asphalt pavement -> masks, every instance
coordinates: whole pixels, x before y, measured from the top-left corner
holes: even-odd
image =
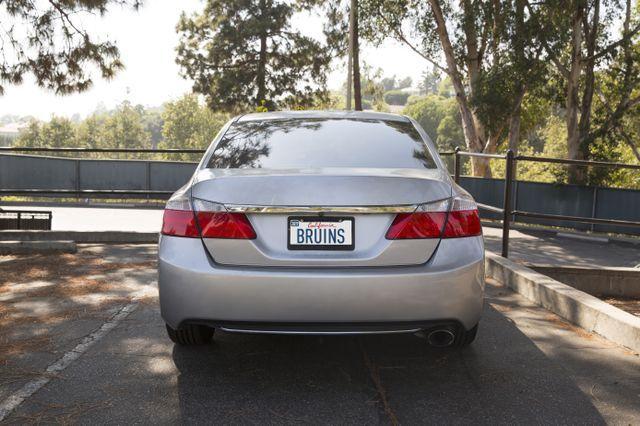
[[[550,423],[559,424],[636,424],[640,418],[640,355],[574,327],[544,309],[535,306],[510,290],[489,282],[484,314],[476,343],[462,350],[430,348],[420,335],[336,336],[278,336],[217,333],[213,344],[200,347],[177,347],[167,339],[155,296],[143,299],[129,316],[25,401],[5,421],[9,424],[40,423],[133,424],[426,424],[431,423],[464,424]],[[136,246],[110,247],[100,255],[116,264],[136,261]],[[155,286],[154,274],[140,274],[135,289],[140,292],[140,285]],[[149,246],[140,247],[140,257],[145,261],[152,255]],[[0,365],[0,380],[11,371]]]

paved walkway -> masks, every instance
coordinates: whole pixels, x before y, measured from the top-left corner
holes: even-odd
[[[537,307],[505,288],[489,282],[484,315],[477,340],[471,347],[459,351],[430,349],[422,337],[411,335],[352,336],[334,337],[246,335],[218,333],[213,345],[191,348],[174,346],[166,336],[156,300],[154,268],[148,263],[154,256],[154,246],[93,246],[85,246],[74,256],[38,258],[34,265],[65,263],[66,267],[56,269],[62,276],[40,267],[26,274],[0,275],[0,292],[13,315],[36,306],[22,303],[36,299],[10,296],[17,291],[24,296],[39,294],[38,309],[53,308],[57,302],[41,290],[47,283],[56,281],[95,284],[101,293],[127,295],[120,306],[130,306],[132,298],[140,300],[131,313],[61,372],[44,375],[49,382],[25,400],[5,421],[9,424],[39,423],[260,424],[328,423],[333,424],[422,424],[437,423],[510,424],[518,423],[559,424],[634,424],[640,417],[640,356],[572,326],[545,310]],[[7,355],[0,365],[0,406],[30,380],[40,377],[41,372],[100,326],[102,316],[83,317],[81,313],[93,310],[78,310],[78,316],[57,316],[57,322],[31,326],[25,321],[20,333],[38,332],[53,340],[53,346],[35,345]],[[27,265],[30,258],[0,258],[0,266]],[[88,304],[90,293],[71,300]],[[118,307],[108,303],[106,312],[118,312]]]
[[[573,266],[633,267],[640,264],[640,245],[627,243],[592,241],[554,235],[550,232],[531,230],[510,230],[509,258],[519,262],[538,264]],[[502,241],[502,230],[498,228],[483,227],[486,248],[497,253],[501,253]]]
[[[545,232],[512,230],[510,242],[511,258],[518,261],[547,264],[633,267],[640,264],[640,245],[609,243],[594,241],[586,241],[563,237],[557,237]],[[52,210],[54,214],[52,226],[53,230],[158,232],[162,222],[162,210],[135,209],[61,207],[23,207],[27,209]],[[487,248],[497,253],[501,252],[501,230],[497,228],[485,227],[484,231]],[[11,206],[7,210],[19,208]]]

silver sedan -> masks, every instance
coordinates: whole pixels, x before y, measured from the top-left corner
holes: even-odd
[[[229,121],[215,138],[190,181],[167,201],[159,245],[159,286],[161,311],[170,338],[178,344],[201,344],[210,341],[216,328],[231,332],[313,334],[390,333],[422,333],[433,346],[462,346],[474,341],[482,311],[484,287],[484,249],[477,206],[471,197],[453,182],[428,136],[415,121],[399,115],[364,112],[278,112],[242,115]]]

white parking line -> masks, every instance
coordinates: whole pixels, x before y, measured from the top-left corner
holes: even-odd
[[[58,360],[46,368],[42,375],[28,382],[20,389],[15,392],[0,403],[0,422],[2,421],[23,402],[48,383],[53,378],[52,374],[59,373],[68,367],[72,362],[76,360],[94,344],[103,338],[125,318],[137,308],[139,302],[135,301],[122,308],[98,329],[87,336],[76,346],[70,351],[66,353]]]

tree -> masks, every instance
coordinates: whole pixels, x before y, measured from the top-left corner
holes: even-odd
[[[38,85],[62,94],[86,90],[92,83],[91,71],[95,70],[104,78],[110,78],[123,67],[117,47],[110,41],[103,42],[95,41],[87,31],[76,22],[77,14],[82,13],[105,14],[110,4],[127,5],[137,8],[142,0],[50,0],[44,1],[13,0],[0,2],[0,62],[0,95],[4,93],[6,84],[21,84],[25,75],[32,74]]]
[[[399,89],[403,89],[411,87],[412,82],[413,82],[411,77],[408,76],[403,79],[399,80],[398,79],[397,86],[394,88]]]
[[[384,92],[385,92],[381,77],[382,73],[382,70],[378,68],[375,69],[365,63],[363,66],[363,71],[360,77],[360,85],[362,88],[362,96],[363,100],[369,101],[372,107],[378,111],[386,109],[384,103]]]
[[[177,62],[181,67],[183,76],[193,80],[193,91],[205,96],[208,106],[213,110],[236,111],[253,109],[263,102],[268,109],[309,105],[319,98],[327,98],[326,82],[331,56],[329,47],[293,29],[291,25],[292,14],[307,6],[302,2],[291,2],[275,0],[244,1],[228,0],[208,0],[203,12],[189,17],[182,15],[177,26],[180,37],[177,53]]]
[[[446,98],[438,95],[430,94],[411,103],[404,108],[402,113],[415,119],[424,129],[441,151],[450,151],[461,145],[463,140],[463,134],[456,102],[453,98]]]
[[[150,135],[151,141],[151,145],[152,149],[157,149],[159,144],[162,140],[162,136],[163,122],[162,113],[161,109],[157,108],[158,109],[148,109],[143,112],[142,119],[145,129]]]
[[[362,111],[362,92],[360,67],[359,52],[360,48],[359,35],[359,4],[358,0],[351,0],[350,9],[350,29],[351,45],[350,47],[352,56],[354,100],[354,109],[357,111]]]
[[[438,94],[438,88],[442,79],[441,74],[434,66],[428,71],[422,73],[420,82],[419,83],[419,89],[422,94]]]
[[[453,88],[461,117],[467,149],[473,152],[494,153],[506,134],[506,124],[511,116],[519,114],[517,106],[522,100],[518,93],[518,82],[522,82],[520,92],[525,89],[530,75],[521,64],[537,61],[540,52],[531,47],[538,45],[535,32],[526,32],[529,37],[514,37],[518,20],[514,16],[519,9],[511,3],[525,0],[498,0],[489,2],[477,0],[464,0],[457,2],[442,0],[431,0],[424,2],[417,0],[363,0],[363,15],[369,17],[364,24],[366,36],[378,41],[390,36],[405,44],[438,70],[446,74]],[[474,157],[472,161],[473,174],[487,177],[492,175],[488,161]],[[517,63],[508,59],[509,51],[515,51],[525,59]],[[523,14],[520,21],[528,26],[535,22]],[[512,45],[516,39],[525,43],[518,50]],[[417,42],[406,34],[407,30],[417,37]],[[440,64],[441,53],[446,61]]]
[[[593,145],[597,139],[620,132],[624,116],[640,104],[640,95],[634,90],[640,86],[640,55],[637,38],[640,31],[640,24],[634,14],[631,0],[573,0],[551,2],[543,7],[527,3],[529,13],[542,23],[542,44],[559,77],[564,83],[564,97],[567,138],[567,153],[569,159],[586,160],[590,158]],[[569,179],[570,183],[585,184],[588,180],[586,168],[572,165],[569,169]],[[599,96],[601,103],[600,116],[594,124],[594,100]],[[621,14],[621,35],[613,38],[613,29],[617,24],[616,18]]]
[[[67,118],[53,116],[49,122],[43,123],[34,120],[30,121],[28,125],[20,134],[16,140],[15,146],[26,147],[73,147],[75,144],[75,133],[73,123]]]
[[[135,109],[129,101],[124,101],[112,114],[107,117],[104,123],[102,133],[102,147],[109,148],[150,148],[150,141],[151,137],[149,133],[145,128],[140,111]]]
[[[387,77],[383,78],[381,82],[386,93],[387,90],[388,91],[392,90],[396,88],[396,76],[394,75],[391,77]]]
[[[163,141],[160,145],[161,148],[169,148],[206,149],[228,119],[226,114],[215,113],[199,103],[196,95],[187,95],[175,101],[166,103],[162,116],[164,123],[162,131]],[[195,155],[181,154],[179,158],[186,160],[193,160],[201,156]]]
[[[15,141],[15,146],[22,147],[41,147],[46,146],[46,143],[43,141],[41,128],[42,128],[41,123],[36,120],[30,120],[27,126],[21,131],[19,135]]]
[[[100,148],[103,144],[103,130],[105,122],[107,118],[106,114],[94,113],[77,125],[76,130],[76,136],[77,146],[93,148]]]
[[[60,147],[72,147],[76,145],[74,125],[69,119],[62,117],[54,117],[42,127],[41,134],[41,139],[45,146]]]

